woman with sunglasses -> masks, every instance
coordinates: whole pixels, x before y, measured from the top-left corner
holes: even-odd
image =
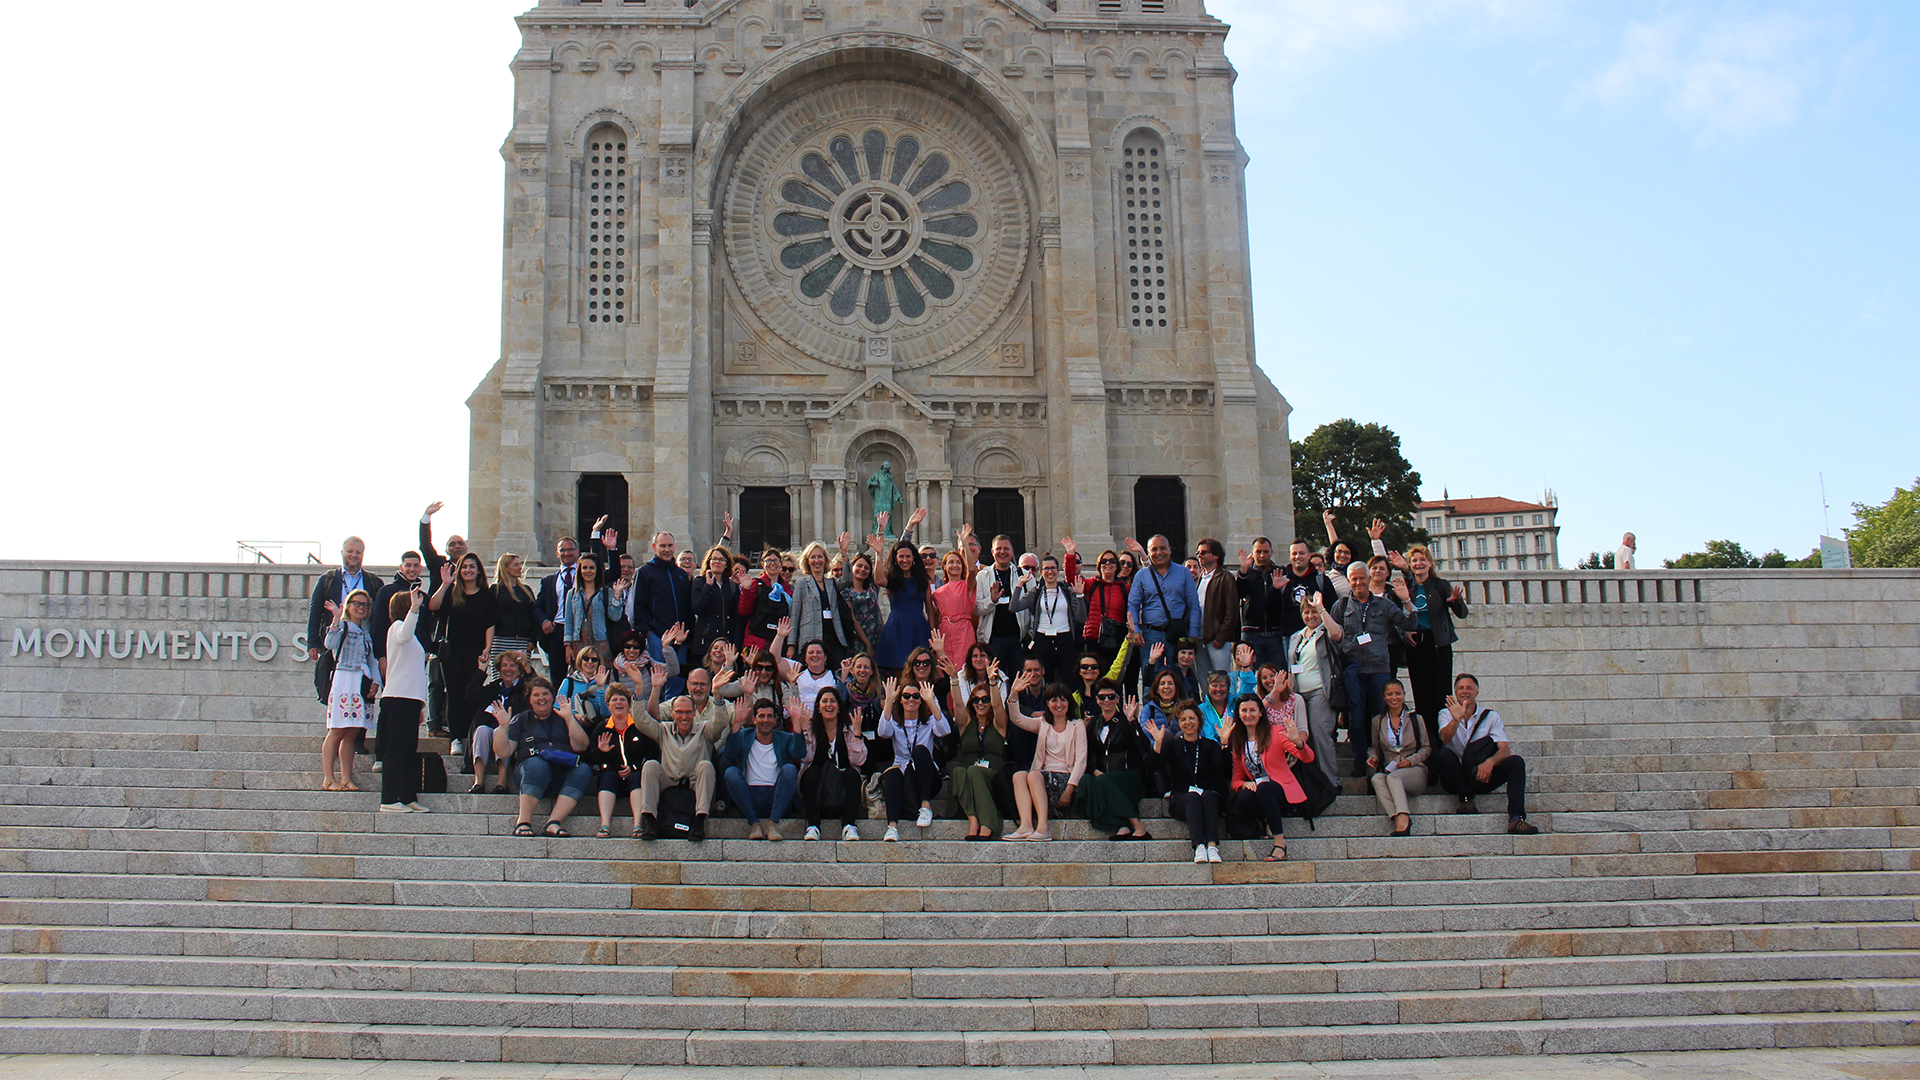
[[[782,553],[770,547],[762,553],[762,573],[749,580],[743,572],[736,574],[736,581],[741,586],[736,610],[747,620],[743,645],[762,650],[770,646],[777,633],[777,623],[791,615],[792,601],[788,574]]]
[[[356,739],[372,724],[373,716],[367,690],[379,682],[378,668],[373,656],[371,635],[367,627],[372,606],[372,595],[364,589],[354,589],[345,598],[344,606],[327,599],[323,607],[333,618],[325,633],[324,647],[335,656],[336,663],[328,697],[327,731],[321,748],[321,789],[328,791],[361,791],[353,776]],[[338,759],[339,779],[334,779],[334,763]]]
[[[890,613],[881,634],[875,659],[883,674],[904,674],[908,652],[928,646],[936,614],[932,602],[932,585],[927,569],[922,563],[911,541],[900,540],[888,552],[885,585],[890,604]]]
[[[808,823],[803,839],[814,842],[821,839],[820,823],[828,815],[838,816],[842,823],[841,841],[858,841],[857,822],[865,817],[864,788],[860,768],[867,759],[866,747],[838,689],[830,686],[820,690],[815,699],[810,719],[803,729],[808,745],[798,783],[801,807]]]
[[[609,672],[597,649],[587,645],[576,652],[573,668],[555,691],[556,700],[570,703],[576,719],[587,730],[608,715],[605,692],[609,682]]]
[[[1086,726],[1071,719],[1071,697],[1064,685],[1050,684],[1041,691],[1043,715],[1030,715],[1016,706],[1011,717],[1020,727],[1040,736],[1030,769],[1014,776],[1014,790],[1020,828],[1005,837],[1009,840],[1049,841],[1048,820],[1050,811],[1070,809],[1089,761]],[[1026,670],[1012,685],[1016,696],[1038,681],[1038,673]]]
[[[998,664],[992,664],[986,677],[959,697],[965,708],[957,710],[957,740],[951,775],[955,799],[968,821],[966,839],[970,841],[992,840],[1004,827],[1004,819],[993,794],[994,782],[1006,762],[1007,710]]]
[[[1139,700],[1126,701],[1123,712],[1116,698],[1118,684],[1107,681],[1095,693],[1096,708],[1087,720],[1088,764],[1084,789],[1087,817],[1094,828],[1111,833],[1109,840],[1153,840],[1139,817],[1139,803],[1144,794],[1144,779],[1155,763],[1151,760],[1151,746],[1141,727]]]
[[[915,824],[923,830],[932,824],[931,800],[941,787],[941,776],[933,752],[934,740],[951,733],[951,724],[938,707],[934,684],[929,676],[912,681],[888,679],[885,685],[887,700],[877,734],[893,740],[893,763],[882,775],[882,786],[889,821],[883,839],[890,842],[899,840],[898,824],[909,805],[918,804]],[[924,649],[915,650],[912,667],[931,669],[933,657]]]
[[[653,663],[645,652],[645,637],[638,631],[630,631],[621,639],[619,652],[612,661],[607,677],[626,686],[632,692],[634,700],[644,702],[648,698],[651,687]],[[676,648],[664,647],[663,652],[664,662],[670,677],[681,673]],[[675,637],[676,631],[684,633],[677,625],[662,636],[663,645],[670,646],[677,644]]]
[[[1069,576],[1077,579],[1077,590],[1085,597],[1086,615],[1082,628],[1084,655],[1095,657],[1102,672],[1111,669],[1126,637],[1124,631],[1127,620],[1128,583],[1120,578],[1120,557],[1110,549],[1101,551],[1096,559],[1096,575],[1079,580],[1077,546],[1069,536],[1062,539]],[[1108,634],[1112,645],[1102,645],[1102,627],[1109,619],[1119,624],[1118,638],[1113,632]]]

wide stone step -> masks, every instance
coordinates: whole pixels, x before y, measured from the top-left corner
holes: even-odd
[[[1676,983],[1822,980],[1844,971],[1853,979],[1913,979],[1920,975],[1920,950],[1824,951],[1799,952],[1709,953],[1668,956],[1617,956],[1211,965],[954,968],[788,968],[342,961],[93,955],[0,956],[0,983],[404,991],[438,995],[483,993],[525,995],[617,994],[686,997],[811,997],[970,1000],[1045,997],[1107,998],[1210,996],[1229,988],[1236,994],[1413,993],[1431,991]],[[411,1022],[476,1022],[443,1016]]]
[[[1651,896],[1651,887],[1611,889],[1598,896],[1516,897],[1502,904],[1480,897],[1420,899],[1431,887],[1413,886],[1396,903],[1395,890],[1386,886],[1333,886],[1294,898],[1306,902],[1286,909],[1216,912],[1199,919],[1184,911],[854,912],[596,910],[498,906],[482,897],[465,906],[261,901],[123,900],[38,898],[0,900],[0,917],[6,924],[48,928],[102,925],[163,930],[365,932],[376,950],[378,934],[449,934],[729,940],[788,939],[859,942],[1100,937],[1111,940],[1179,938],[1190,939],[1351,933],[1367,919],[1397,914],[1406,932],[1570,931],[1609,927],[1672,928],[1829,922],[1906,924],[1916,921],[1911,875],[1827,875],[1824,880],[1792,875],[1697,879],[1691,884],[1745,887],[1717,897],[1700,888],[1659,890],[1682,895]]]
[[[1726,1016],[1642,1016],[1499,1022],[1143,1030],[960,1031],[639,1031],[628,1029],[389,1026],[202,1020],[47,1019],[19,1021],[0,1029],[0,1053],[42,1052],[50,1046],[72,1054],[154,1054],[441,1061],[510,1061],[595,1064],[826,1067],[1224,1064],[1393,1058],[1615,1053],[1792,1046],[1905,1046],[1920,1043],[1920,1014],[1912,1012],[1789,1012]]]
[[[22,955],[129,955],[321,960],[717,967],[742,964],[758,968],[963,967],[1217,965],[1329,962],[1475,960],[1586,956],[1920,949],[1920,924],[1867,922],[1801,923],[1677,927],[1602,927],[1574,930],[1413,930],[1384,941],[1374,934],[1338,930],[1265,937],[1154,938],[1082,937],[1037,941],[1023,939],[889,940],[722,939],[656,939],[549,935],[357,934],[307,930],[270,931],[138,928],[114,926],[0,926],[1,951]],[[1359,909],[1356,919],[1384,915],[1386,909]]]
[[[1105,1030],[1139,1030],[1382,1025],[1469,1021],[1490,1022],[1645,1016],[1706,1016],[1799,1011],[1840,1013],[1913,1010],[1920,1001],[1920,981],[1899,979],[1812,980],[1790,984],[1743,982],[1439,991],[1410,993],[1244,994],[1221,996],[1103,998],[1015,997],[961,1000],[653,996],[594,993],[576,995],[436,994],[405,991],[281,989],[104,985],[8,986],[0,989],[0,1017],[268,1021],[386,1026],[441,1025],[658,1030],[838,1031],[1040,1031],[1080,1029],[1096,1017]]]

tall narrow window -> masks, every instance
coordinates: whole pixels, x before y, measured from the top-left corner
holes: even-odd
[[[629,503],[629,485],[624,476],[617,473],[584,473],[579,476],[577,485],[575,534],[584,550],[594,522],[602,516],[609,517],[609,526],[624,534],[627,530]]]
[[[994,536],[1004,534],[1009,537],[1017,554],[1026,550],[1025,507],[1023,495],[1016,489],[981,488],[977,491],[974,500],[974,518],[977,535],[984,541],[990,541]]]
[[[625,136],[616,129],[605,127],[596,130],[589,142],[586,165],[586,313],[589,324],[625,323],[628,311],[627,235],[631,195],[629,178],[628,149]]]
[[[1144,545],[1154,534],[1167,536],[1176,563],[1188,556],[1186,491],[1184,483],[1179,477],[1141,477],[1135,483],[1134,490],[1136,535]]]
[[[1118,242],[1123,259],[1122,323],[1138,334],[1169,332],[1169,229],[1170,217],[1163,144],[1157,134],[1149,130],[1138,130],[1127,136],[1123,144]]]
[[[741,550],[757,563],[762,552],[768,547],[785,550],[792,544],[792,508],[790,491],[780,487],[748,487],[740,495],[741,519]]]

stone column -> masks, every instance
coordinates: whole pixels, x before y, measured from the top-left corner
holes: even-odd
[[[1067,423],[1054,425],[1056,464],[1068,464],[1070,520],[1077,538],[1084,536],[1089,546],[1107,546],[1112,538],[1105,387],[1099,337],[1095,252],[1099,249],[1092,188],[1089,71],[1084,55],[1061,45],[1054,52],[1054,88],[1059,206],[1057,222],[1041,221],[1050,323],[1064,381],[1049,398]]]
[[[516,123],[503,154],[506,159],[505,284],[503,299],[503,366],[498,473],[497,534],[483,550],[523,551],[530,563],[545,560],[538,537],[540,449],[542,439],[539,394],[546,325],[546,268],[551,185],[557,182],[564,188],[564,164],[556,177],[548,159],[552,70],[551,49],[524,49],[514,58]]]
[[[1038,536],[1037,487],[1023,487],[1021,491],[1023,502],[1023,510],[1026,550],[1040,551],[1045,549]]]
[[[814,478],[811,482],[812,494],[812,518],[808,526],[814,530],[814,539],[826,540],[827,536],[825,513],[823,497],[824,493],[824,480]]]
[[[922,533],[927,532],[932,520],[929,498],[930,483],[923,479],[916,482],[918,498],[914,508],[929,508],[927,522],[923,522]]]
[[[692,476],[689,446],[695,424],[690,413],[696,261],[690,178],[694,116],[693,86],[695,62],[692,50],[666,49],[655,66],[661,77],[660,92],[658,236],[659,279],[657,317],[659,348],[653,393],[654,529],[684,534],[689,520],[689,486]]]
[[[1205,270],[1205,308],[1218,397],[1216,405],[1216,460],[1221,463],[1218,478],[1221,511],[1220,534],[1229,551],[1246,544],[1265,527],[1263,488],[1270,482],[1259,469],[1235,468],[1259,442],[1258,400],[1255,382],[1244,181],[1245,155],[1235,134],[1231,89],[1235,72],[1222,53],[1198,58],[1195,85],[1203,134],[1201,176],[1170,175],[1176,202],[1188,220],[1183,222],[1182,235],[1200,240]],[[1203,522],[1194,522],[1202,534],[1208,529]]]

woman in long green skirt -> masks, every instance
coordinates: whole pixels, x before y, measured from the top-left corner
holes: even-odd
[[[951,778],[956,802],[968,819],[967,841],[991,840],[1004,828],[1004,819],[993,796],[992,781],[1006,762],[1007,713],[1001,690],[1002,683],[996,662],[990,678],[967,687],[967,700],[954,702],[956,749],[952,761]],[[963,682],[957,678],[952,683],[957,698]]]
[[[1152,839],[1138,816],[1147,771],[1152,765],[1153,750],[1137,724],[1139,701],[1129,699],[1121,715],[1119,684],[1104,678],[1095,685],[1094,698],[1095,708],[1088,717],[1089,777],[1082,793],[1089,822],[1095,829],[1112,833],[1110,840]]]

